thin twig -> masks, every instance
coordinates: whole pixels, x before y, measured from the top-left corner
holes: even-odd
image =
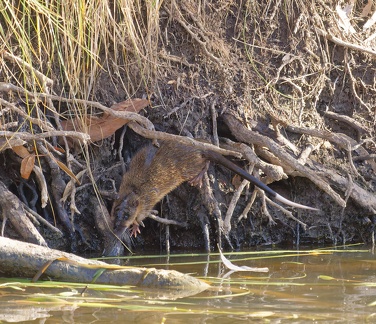
[[[0,105],[10,108],[12,111],[18,114],[22,117],[34,124],[38,126],[42,129],[45,130],[50,130],[48,131],[54,130],[54,128],[43,122],[40,118],[36,118],[32,117],[25,112],[21,109],[15,105],[1,98],[0,99]],[[1,90],[1,81],[0,83],[0,92]]]
[[[63,233],[57,228],[44,219],[43,217],[24,204],[23,207],[26,211],[28,213],[32,215],[41,223],[47,227],[56,234],[59,236],[57,237],[63,237]]]
[[[150,218],[160,223],[167,225],[174,225],[183,227],[187,227],[189,225],[185,222],[180,222],[173,220],[159,217],[154,214],[150,213],[148,216],[148,218]]]
[[[182,18],[174,16],[170,10],[167,6],[164,6],[164,8],[170,17],[178,22],[186,31],[201,47],[204,51],[208,57],[217,63],[221,66],[222,66],[222,64],[221,60],[209,51],[207,47],[208,41],[208,39],[200,31],[200,36],[206,41],[203,41],[198,37],[198,33],[191,30],[192,28],[190,25],[185,22]],[[180,12],[179,10],[180,17],[181,16],[182,16]]]
[[[357,99],[361,106],[362,106],[367,109],[370,115],[372,113],[371,108],[361,99],[356,90],[356,83],[357,83],[354,76],[353,75],[351,70],[347,52],[346,50],[345,57],[345,63],[344,65],[348,74],[349,74],[350,78],[351,89],[354,96]]]
[[[287,217],[292,219],[296,222],[303,226],[304,230],[307,228],[307,224],[306,224],[295,217],[294,218],[293,214],[282,206],[276,203],[268,197],[265,194],[265,198],[269,204],[282,211]]]
[[[219,142],[217,126],[217,113],[215,108],[216,102],[216,100],[214,99],[211,104],[210,108],[211,110],[212,121],[213,129],[213,139],[214,145],[219,146]]]
[[[26,94],[31,97],[35,98],[39,98],[48,99],[69,103],[77,103],[86,105],[94,107],[99,109],[107,113],[112,116],[129,120],[136,121],[144,126],[148,129],[153,130],[154,128],[153,124],[146,118],[137,113],[122,111],[116,111],[103,105],[98,102],[85,100],[81,99],[71,99],[53,95],[42,93],[34,93],[20,87],[15,86],[9,83],[0,82],[0,91],[6,92],[13,91],[22,93]]]
[[[358,51],[369,54],[373,56],[376,56],[376,51],[373,50],[367,47],[366,47],[348,42],[338,38],[338,37],[332,35],[326,31],[323,30],[319,28],[315,28],[319,35],[320,35],[333,42],[338,45]]]
[[[24,60],[6,51],[5,51],[1,54],[3,54],[4,58],[16,63],[20,65],[21,70],[25,68],[36,75],[37,78],[41,81],[42,85],[43,88],[47,87],[51,87],[53,83],[53,80],[49,78],[39,71],[37,70],[31,65]]]
[[[345,123],[354,129],[358,132],[359,136],[363,134],[369,134],[370,132],[370,130],[366,128],[360,123],[354,119],[348,116],[329,111],[325,111],[324,116],[333,119],[340,121]]]
[[[87,143],[90,139],[90,135],[89,134],[73,131],[62,131],[52,130],[54,131],[49,131],[41,133],[32,134],[24,132],[22,132],[0,131],[0,137],[13,138],[20,139],[28,141],[35,140],[40,140],[51,137],[58,136],[65,136],[80,139],[83,143]]]

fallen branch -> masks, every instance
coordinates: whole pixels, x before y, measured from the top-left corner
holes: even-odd
[[[266,198],[267,198],[264,192],[258,189],[256,190],[261,193],[262,206],[261,209],[263,214],[267,217],[269,221],[269,225],[275,225],[277,224],[275,220],[273,218],[269,212],[267,208]]]
[[[311,128],[294,126],[295,125],[287,125],[285,130],[295,133],[303,134],[308,135],[319,138],[324,139],[336,144],[338,147],[347,150],[352,150],[352,144],[348,137],[343,134],[340,134],[334,133],[330,131]]]
[[[346,151],[349,163],[351,168],[356,175],[363,180],[364,184],[366,182],[357,170],[353,162],[352,153],[353,150],[357,150],[362,151],[363,148],[361,147],[362,143],[357,142],[346,134],[338,134],[325,130],[321,130],[308,128],[304,127],[288,126],[286,128],[287,130],[295,133],[304,134],[324,139],[331,142],[335,143],[338,147],[343,149]]]
[[[249,199],[247,204],[245,208],[244,208],[242,212],[239,216],[237,220],[237,224],[238,223],[244,218],[245,219],[247,219],[248,215],[249,212],[254,203],[257,196],[257,190],[254,190],[252,194],[250,199]]]
[[[368,154],[370,155],[363,156],[359,156],[353,157],[353,161],[359,161],[372,160],[376,160],[376,154]]]
[[[221,147],[231,151],[235,151],[241,153],[242,157],[246,160],[251,164],[253,164],[255,168],[260,169],[264,174],[263,181],[266,185],[283,179],[287,179],[287,175],[284,172],[283,168],[278,165],[268,163],[258,157],[254,151],[251,147],[243,143],[236,143],[228,139],[225,139],[225,144],[222,144]]]
[[[40,215],[33,210],[29,207],[25,205],[23,206],[27,213],[28,213],[34,217],[37,221],[41,223],[54,233],[57,237],[61,238],[64,236],[62,232],[56,227],[51,224],[47,221]]]
[[[92,283],[99,270],[104,269],[105,271],[94,282],[100,284],[128,285],[151,288],[166,289],[175,289],[177,295],[181,294],[186,296],[196,294],[205,290],[210,286],[200,280],[173,270],[159,270],[152,268],[122,267],[108,264],[104,262],[84,259],[75,255],[48,248],[0,237],[0,261],[1,267],[0,272],[2,276],[15,277],[34,277],[41,268],[48,263],[53,263],[43,272],[46,276],[55,280],[64,281],[88,283]]]
[[[222,244],[222,232],[228,240],[228,233],[224,233],[223,228],[223,224],[222,215],[219,204],[213,193],[213,191],[210,185],[210,180],[206,171],[203,178],[203,184],[201,187],[197,187],[203,200],[203,203],[207,210],[210,215],[214,215],[215,220],[217,221],[218,231],[217,230],[218,235],[218,239],[217,241],[220,247]],[[206,247],[208,254],[210,251],[209,246],[210,242],[206,242]],[[210,235],[207,233],[207,237]],[[231,247],[231,242],[230,245]]]

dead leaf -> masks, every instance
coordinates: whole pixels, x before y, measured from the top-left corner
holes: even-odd
[[[22,146],[13,146],[12,149],[19,157],[24,158],[25,158],[30,155],[30,152],[28,151],[26,147]]]
[[[124,125],[130,121],[128,120],[112,116],[105,112],[101,117],[89,116],[63,121],[61,123],[64,130],[71,131],[77,131],[84,132],[89,134],[92,142],[100,141],[114,134],[116,130],[120,128]],[[118,111],[138,112],[149,105],[149,101],[145,99],[130,99],[125,101],[120,102],[111,106],[111,109]]]
[[[13,146],[12,149],[18,156],[22,158],[20,169],[20,173],[22,178],[27,179],[25,180],[29,179],[31,173],[34,167],[35,161],[35,155],[34,153],[30,153],[27,148],[21,145],[17,145],[19,146]]]
[[[0,141],[0,152],[7,149],[13,149],[13,147],[20,146],[24,145],[26,143],[24,140],[16,138],[1,138]]]
[[[35,155],[34,153],[32,154],[27,155],[29,156],[24,157],[21,163],[20,171],[21,177],[27,180],[28,179],[29,179],[31,173],[34,167],[35,159]]]

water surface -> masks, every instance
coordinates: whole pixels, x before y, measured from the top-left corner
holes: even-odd
[[[166,291],[154,291],[125,286],[117,287],[93,285],[39,282],[30,286],[17,280],[0,279],[0,320],[5,322],[82,323],[134,322],[141,323],[235,323],[243,322],[294,323],[343,323],[376,322],[376,262],[373,251],[362,246],[301,251],[285,250],[254,251],[226,254],[227,258],[236,266],[267,267],[269,272],[235,272],[229,275],[218,254],[193,254],[162,256],[136,256],[128,261],[128,265],[153,267],[177,270],[203,279],[211,285],[210,289],[198,295],[185,297]]]

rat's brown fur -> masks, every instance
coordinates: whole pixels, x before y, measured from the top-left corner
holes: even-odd
[[[190,146],[171,141],[160,141],[160,148],[150,145],[143,148],[133,157],[129,166],[129,171],[124,174],[118,194],[118,198],[114,203],[111,213],[120,227],[127,228],[133,225],[137,225],[145,218],[146,218],[154,206],[166,195],[185,181],[190,181],[194,184],[200,183],[200,176],[207,167],[207,160],[203,156],[200,149]],[[122,214],[127,214],[127,220],[120,216]],[[136,230],[132,232],[136,235]]]
[[[263,183],[224,157],[220,154],[210,150],[204,150],[197,147],[179,143],[174,141],[160,141],[160,148],[150,145],[143,148],[134,156],[129,166],[129,171],[124,174],[119,191],[118,197],[114,203],[111,214],[113,219],[115,219],[115,229],[114,233],[120,238],[128,227],[133,227],[131,234],[136,236],[139,231],[138,226],[148,215],[156,204],[166,195],[185,181],[189,181],[192,184],[200,184],[202,177],[208,166],[209,161],[213,161],[221,164],[248,180],[278,200],[295,207],[316,210],[313,208],[298,204],[290,201],[279,195]]]

